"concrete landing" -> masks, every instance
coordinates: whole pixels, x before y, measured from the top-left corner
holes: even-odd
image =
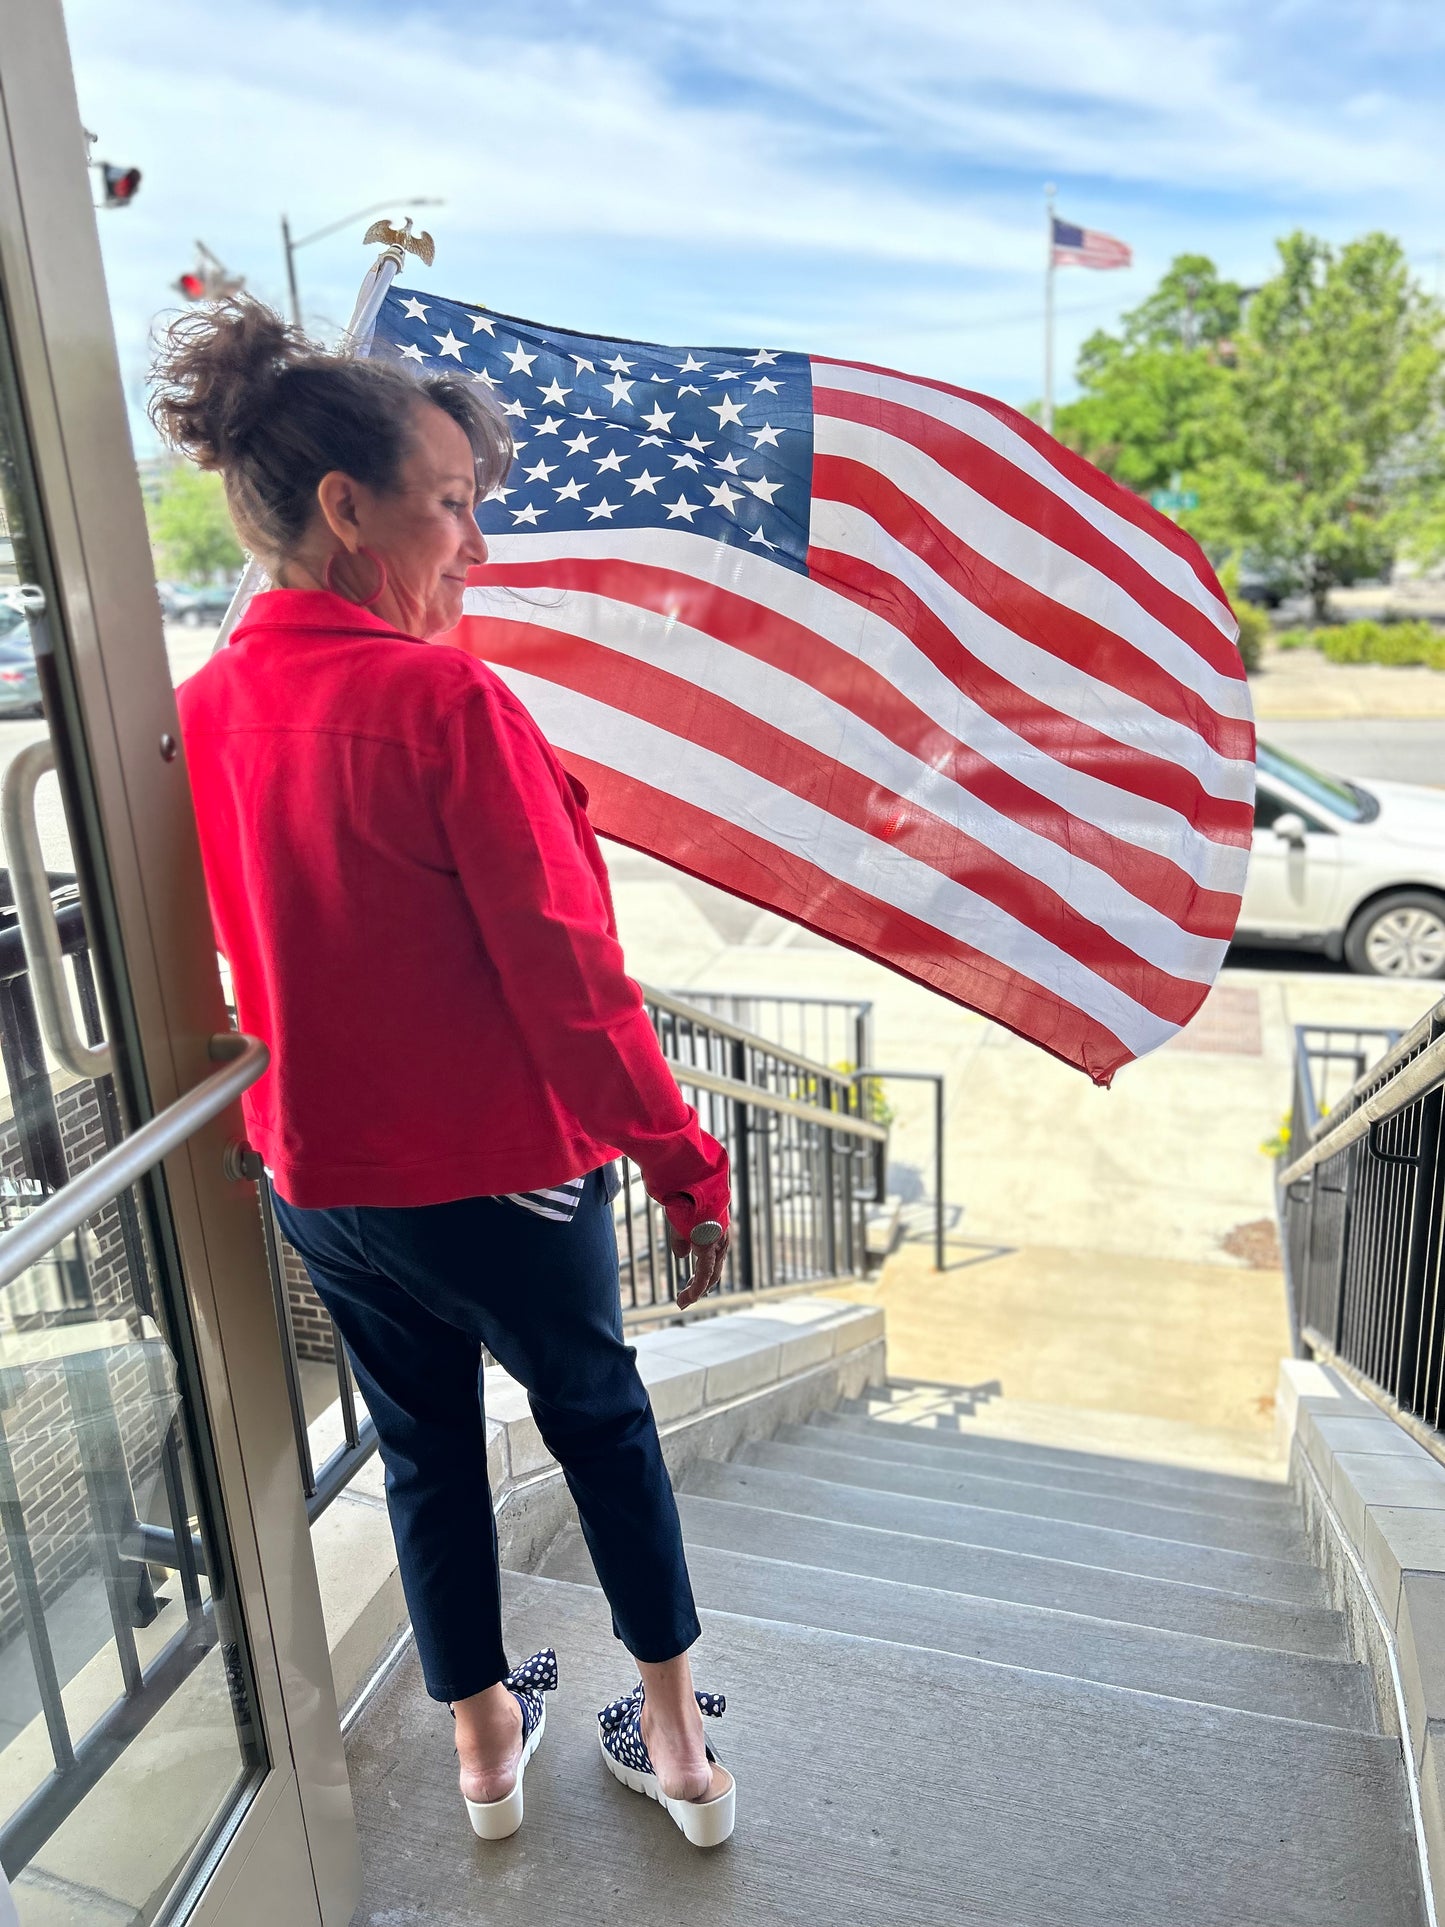
[[[611,1781],[598,1756],[593,1711],[632,1681],[600,1596],[590,1588],[532,1577],[509,1578],[511,1650],[557,1645],[563,1683],[527,1782],[527,1822],[510,1842],[486,1845],[471,1837],[457,1792],[446,1709],[425,1699],[411,1656],[393,1674],[353,1733],[350,1756],[367,1883],[357,1921],[380,1927],[539,1927],[763,1927],[842,1922],[860,1927],[1343,1927],[1420,1927],[1423,1920],[1398,1744],[1380,1737],[1176,1700],[830,1633],[706,1612],[698,1682],[729,1694],[718,1750],[739,1778],[739,1826],[733,1841],[708,1856],[690,1850],[664,1813]]]

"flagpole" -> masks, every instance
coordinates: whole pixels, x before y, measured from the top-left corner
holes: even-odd
[[[387,244],[368,268],[360,286],[350,322],[340,344],[343,353],[360,358],[368,356],[378,314],[390,285],[404,263],[405,255],[400,242]],[[218,631],[212,654],[223,648],[252,598],[269,586],[269,576],[256,557],[250,557]],[[408,220],[404,226],[409,232],[411,224]]]
[[[1047,237],[1044,310],[1044,387],[1042,411],[1042,426],[1046,432],[1052,434],[1054,413],[1054,281],[1055,273],[1054,254],[1055,184],[1045,186]]]

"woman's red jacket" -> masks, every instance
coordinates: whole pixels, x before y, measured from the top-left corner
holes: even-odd
[[[278,589],[255,597],[228,646],[179,689],[180,714],[217,937],[230,965],[241,1028],[270,1044],[273,1066],[245,1098],[247,1129],[283,1197],[299,1207],[414,1206],[553,1185],[626,1152],[678,1232],[728,1212],[727,1156],[682,1099],[622,958],[603,861],[585,813],[586,792],[569,777],[523,706],[487,667],[454,647],[425,644],[329,593]]]

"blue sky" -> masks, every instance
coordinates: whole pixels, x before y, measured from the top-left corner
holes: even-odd
[[[1445,272],[1445,174],[1437,163],[1445,61],[1445,5],[1421,0],[732,0],[435,0],[419,5],[287,0],[69,0],[67,11],[83,119],[100,135],[96,155],[144,169],[137,203],[99,221],[123,367],[133,402],[142,398],[149,334],[199,236],[264,298],[282,301],[281,211],[301,234],[386,196],[445,196],[424,218],[439,243],[435,268],[410,276],[442,293],[562,326],[678,342],[754,344],[862,358],[952,379],[1022,404],[1040,391],[1044,182],[1054,180],[1065,217],[1118,234],[1136,250],[1132,271],[1059,275],[1059,364],[1066,373],[1084,336],[1143,297],[1175,252],[1202,251],[1245,282],[1268,273],[1275,236],[1301,225],[1339,241],[1376,226],[1400,235],[1428,287]],[[321,333],[345,322],[365,261],[358,226],[299,255],[305,314]]]

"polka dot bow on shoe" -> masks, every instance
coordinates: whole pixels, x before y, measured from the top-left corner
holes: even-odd
[[[517,1699],[522,1710],[524,1746],[542,1720],[544,1707],[543,1694],[555,1690],[558,1685],[558,1665],[555,1650],[548,1647],[536,1653],[516,1667],[501,1682]]]
[[[725,1789],[708,1800],[691,1801],[668,1797],[659,1784],[640,1728],[645,1689],[640,1681],[631,1693],[609,1704],[598,1715],[599,1740],[605,1764],[614,1777],[635,1792],[641,1793],[663,1806],[693,1846],[717,1846],[730,1836],[734,1821],[735,1791],[731,1776],[722,1773]],[[711,1718],[721,1717],[727,1708],[723,1694],[695,1693],[700,1712]],[[709,1764],[718,1767],[717,1757],[710,1745],[705,1749]]]

